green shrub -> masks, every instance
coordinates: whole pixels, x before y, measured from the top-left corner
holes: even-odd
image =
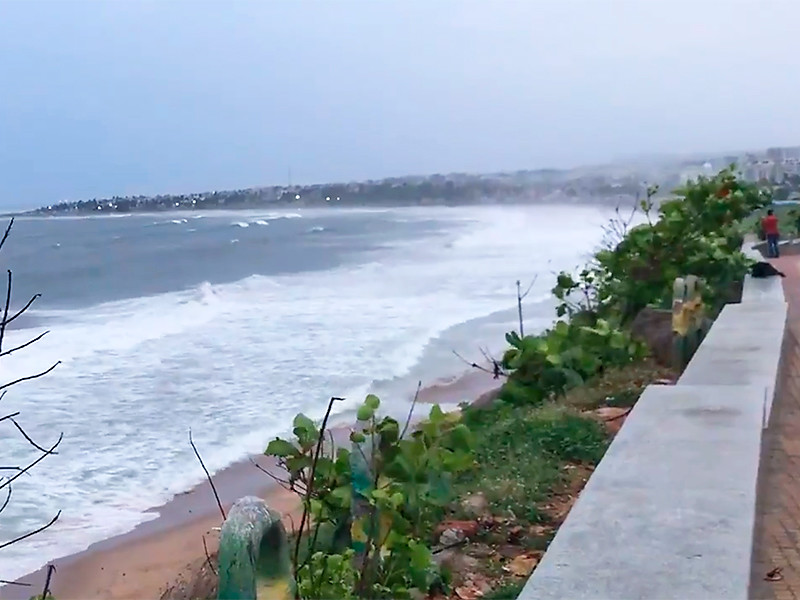
[[[351,433],[351,449],[341,448],[324,454],[319,451],[326,432],[303,414],[294,418],[294,440],[275,439],[269,443],[265,454],[275,456],[288,473],[285,485],[300,494],[313,526],[310,532],[301,532],[295,540],[294,571],[303,598],[349,597],[340,590],[349,588],[355,598],[407,598],[414,590],[424,593],[442,580],[428,544],[434,527],[453,498],[453,476],[473,466],[472,433],[456,414],[445,414],[437,404],[431,408],[428,418],[405,437],[396,419],[376,416],[381,401],[371,394],[358,409],[357,416],[362,428]]]
[[[529,403],[534,404],[564,394],[567,390],[583,384],[585,380],[607,368],[623,366],[646,355],[645,347],[631,338],[629,333],[613,326],[605,319],[597,319],[594,326],[582,325],[579,319],[568,321],[558,320],[554,327],[537,336],[526,336],[522,338],[514,331],[505,336],[511,347],[504,354],[501,365],[512,373],[500,394],[501,398],[513,404]]]

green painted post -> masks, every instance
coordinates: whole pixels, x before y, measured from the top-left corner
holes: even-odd
[[[219,575],[218,600],[292,600],[294,589],[287,535],[279,513],[270,509],[262,499],[251,496],[240,498],[233,506],[221,528],[219,550]]]

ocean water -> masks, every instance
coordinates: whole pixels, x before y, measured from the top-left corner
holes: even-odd
[[[4,349],[23,342],[47,329],[50,333],[41,341],[0,361],[3,382],[40,371],[59,360],[61,364],[48,376],[13,387],[1,404],[5,412],[21,411],[20,422],[39,443],[47,445],[64,433],[59,455],[48,458],[15,484],[11,503],[0,516],[0,543],[44,523],[59,509],[63,515],[52,529],[0,551],[0,578],[12,579],[109,536],[126,532],[151,516],[144,512],[205,479],[187,441],[188,428],[212,472],[263,449],[270,437],[285,432],[298,411],[320,418],[331,395],[348,398],[336,407],[343,420],[368,391],[379,392],[389,413],[404,414],[419,379],[428,385],[463,373],[467,367],[453,355],[452,349],[476,361],[481,346],[498,355],[504,345],[503,334],[516,326],[515,281],[539,277],[524,304],[528,332],[546,327],[554,318],[550,293],[556,270],[578,266],[599,243],[607,216],[600,207],[531,207],[429,208],[374,210],[314,210],[142,215],[88,218],[19,219],[0,261],[14,272],[15,306],[39,291],[44,295],[6,337]],[[24,464],[36,455],[12,428],[0,426],[3,465]]]

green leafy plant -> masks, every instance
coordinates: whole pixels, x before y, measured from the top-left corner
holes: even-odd
[[[354,592],[356,588],[357,572],[353,564],[353,550],[348,550],[341,554],[326,554],[320,551],[314,552],[310,559],[299,571],[298,584],[298,595],[305,600],[329,600],[333,598],[344,600],[351,600],[355,598]]]
[[[572,314],[589,308],[603,315],[617,315],[624,324],[646,306],[669,308],[673,282],[676,277],[694,274],[706,282],[707,303],[714,306],[722,300],[733,283],[741,280],[750,263],[739,250],[743,240],[738,223],[770,202],[769,191],[738,179],[732,166],[713,177],[699,177],[675,192],[677,197],[661,203],[655,216],[649,192],[641,207],[648,222],[631,228],[615,246],[605,248],[596,253],[592,262],[575,278],[564,273],[560,274],[553,292],[561,301],[560,314]],[[580,290],[585,298],[575,298],[575,290]]]
[[[644,356],[646,352],[643,345],[633,340],[627,332],[614,326],[604,319],[595,319],[592,326],[582,324],[582,319],[576,318],[570,321],[559,320],[552,328],[537,336],[526,336],[521,339],[515,331],[505,335],[510,347],[502,358],[503,367],[511,372],[508,382],[501,391],[501,398],[515,404],[526,402],[536,403],[561,395],[571,388],[581,385],[589,378],[612,366],[623,366]]]
[[[473,466],[472,435],[458,415],[444,413],[437,404],[432,407],[427,419],[409,432],[409,422],[402,428],[395,418],[377,415],[381,400],[371,394],[357,410],[359,425],[350,435],[351,449],[331,447],[322,453],[326,419],[320,428],[302,414],[294,418],[294,440],[274,439],[269,444],[265,453],[276,457],[289,476],[281,483],[302,496],[312,526],[307,533],[298,532],[294,561],[298,593],[304,598],[347,597],[339,588],[348,588],[353,597],[384,598],[406,598],[415,590],[426,592],[442,580],[429,546],[433,528],[451,499],[453,476]]]

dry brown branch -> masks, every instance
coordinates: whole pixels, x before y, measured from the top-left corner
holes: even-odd
[[[26,305],[13,315],[7,319],[4,320],[5,324],[7,325],[13,322],[28,310],[35,300],[41,297],[41,294],[35,294],[26,304]]]
[[[41,377],[49,373],[55,369],[62,361],[58,361],[46,370],[42,372],[32,375],[23,377],[0,386],[0,390],[5,389],[22,382],[36,379]]]
[[[50,332],[46,331],[25,343],[6,351],[0,352],[0,357],[6,356],[11,354],[17,351],[25,348],[40,340]]]
[[[20,425],[11,417],[10,420],[18,430],[25,439],[35,448],[41,452],[48,454],[59,454],[56,452],[52,452],[45,449],[40,446],[35,442],[30,437]]]
[[[12,471],[13,475],[6,477],[0,477],[0,490],[7,488],[6,496],[0,507],[0,513],[6,510],[11,500],[13,488],[12,484],[23,475],[29,474],[30,470],[49,455],[54,454],[63,439],[63,433],[60,434],[57,440],[50,448],[46,448],[37,443],[14,418],[21,414],[17,411],[0,417],[0,421],[10,421],[28,443],[42,454],[26,466],[1,466],[0,471]],[[47,331],[22,344],[8,350],[2,350],[8,325],[25,313],[40,295],[36,294],[19,310],[10,316],[13,284],[13,275],[10,268],[7,272],[7,285],[5,301],[2,308],[2,320],[0,320],[0,357],[9,355],[25,348],[42,339],[47,333]],[[26,533],[15,537],[0,544],[0,549],[5,548],[39,533],[51,527],[60,517],[62,511],[58,511],[54,517],[44,525]],[[51,372],[61,362],[57,362],[45,371],[39,373],[14,380],[0,386],[0,401],[4,398],[9,388],[22,382],[39,378]],[[50,594],[50,580],[56,568],[52,565],[48,565],[47,575],[44,588],[41,597],[46,599]],[[0,240],[0,250],[4,247],[14,223],[13,217],[9,222]],[[2,583],[11,583],[17,585],[30,585],[13,582],[2,581]]]
[[[422,381],[418,381],[418,385],[410,407],[406,422],[400,435],[400,439],[404,438],[410,425],[412,419],[413,413],[417,403],[421,389]]]
[[[8,492],[5,500],[0,508],[0,513],[3,512],[9,503],[11,498],[12,491],[12,487],[8,486]]]
[[[8,314],[11,301],[12,285],[12,274],[11,270],[6,271],[8,275],[7,288],[6,301],[5,301],[3,318],[0,324],[0,350],[2,350],[2,345],[8,320]]]
[[[293,560],[295,582],[298,578],[299,564],[298,560],[303,531],[308,517],[308,513],[313,492],[315,473],[322,447],[327,424],[334,402],[343,400],[343,398],[335,397],[331,397],[328,404],[320,429],[314,456],[312,461],[306,495],[303,504],[303,510],[295,544]]]
[[[2,549],[27,538],[37,534],[45,530],[51,526],[57,521],[61,514],[61,511],[58,512],[53,519],[43,526],[4,543],[0,544],[0,549]]]
[[[285,490],[290,491],[296,491],[293,485],[292,485],[287,481],[278,477],[260,465],[251,458],[250,461],[256,468],[268,476],[276,483]]]
[[[47,573],[43,591],[41,595],[42,600],[46,600],[50,592],[50,585],[52,576],[55,571],[56,573],[56,567],[52,564],[47,564]]]
[[[207,546],[205,537],[203,534],[202,539],[204,551],[208,566],[216,577],[218,573],[212,562]]]
[[[0,422],[7,420],[9,420],[19,415],[20,413],[21,412],[17,411],[1,417],[0,418]]]
[[[44,453],[39,457],[27,466],[19,470],[17,474],[9,478],[4,481],[0,482],[0,490],[8,486],[48,456],[50,456],[59,445],[63,439],[63,431],[59,436],[58,440]]]
[[[219,509],[222,516],[223,521],[227,518],[219,496],[212,478],[201,457],[193,441],[192,436],[191,429],[189,429],[189,442],[209,482],[216,500]]]
[[[5,243],[9,236],[11,230],[14,223],[15,219],[12,217],[9,222],[7,227],[1,240],[0,241],[0,249],[2,249]]]
[[[492,370],[485,367],[474,362],[470,362],[462,356],[456,351],[452,350],[453,354],[469,366],[477,369],[488,374],[492,375],[494,379],[498,379],[501,376],[508,377],[508,374],[503,371],[500,365],[497,361],[493,361],[493,366]]]
[[[22,587],[31,587],[33,586],[29,583],[23,582],[19,582],[11,581],[0,579],[0,584],[5,585],[14,585]]]

